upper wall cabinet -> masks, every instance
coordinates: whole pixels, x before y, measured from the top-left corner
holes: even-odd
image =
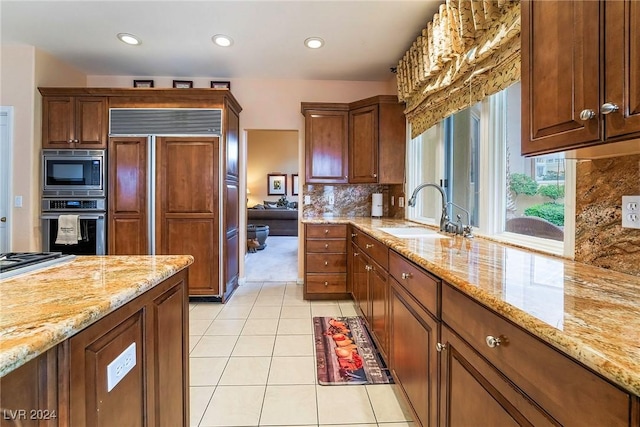
[[[305,117],[305,137],[306,183],[368,183],[391,184],[402,183],[404,179],[406,124],[404,113],[404,104],[400,104],[395,96],[377,96],[348,104],[328,103],[302,103],[302,112]]]
[[[107,98],[90,96],[45,96],[43,98],[43,105],[42,148],[71,148],[80,149],[107,148]]]
[[[640,3],[632,0],[618,1],[538,1],[524,0],[522,7],[522,155],[535,155],[640,137],[640,38]]]

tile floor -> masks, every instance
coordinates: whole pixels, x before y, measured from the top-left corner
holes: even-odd
[[[308,302],[302,299],[302,286],[292,282],[249,282],[239,287],[227,304],[207,303],[190,303],[190,370],[191,426],[287,426],[414,427],[410,413],[394,385],[348,386],[319,386],[316,380],[312,324],[312,316],[348,316],[356,314],[351,301]]]

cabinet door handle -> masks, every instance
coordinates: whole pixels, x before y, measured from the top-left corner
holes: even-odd
[[[503,339],[500,337],[495,337],[490,335],[485,338],[485,340],[487,345],[491,348],[499,347],[503,342]]]
[[[412,277],[412,274],[410,273],[402,273],[401,275],[402,279],[406,280]]]
[[[584,121],[586,121],[594,118],[596,115],[595,111],[591,109],[585,109],[581,111],[580,115],[580,119]]]
[[[447,347],[446,343],[442,344],[444,343],[437,342],[439,343],[436,343],[436,350],[439,352],[445,351]]]
[[[358,256],[359,256],[359,253],[355,252],[353,255],[355,256],[353,257]]]
[[[600,113],[604,115],[607,115],[613,112],[617,112],[619,110],[619,106],[616,104],[607,102],[602,105],[600,109]]]
[[[372,244],[367,244],[365,245],[366,249],[374,248],[373,247],[375,246]]]
[[[324,283],[325,288],[326,287],[328,286],[328,282],[326,280]]]
[[[357,234],[356,233],[352,233],[351,236],[352,238],[357,237]]]
[[[370,265],[366,265],[365,268],[366,271],[370,271],[374,268]]]

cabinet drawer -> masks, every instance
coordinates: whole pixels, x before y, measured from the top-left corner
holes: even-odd
[[[333,224],[332,225],[324,224],[306,224],[306,238],[346,238],[347,232],[347,225],[343,225],[341,224],[337,225]]]
[[[326,254],[306,254],[306,272],[311,273],[346,273],[346,254],[338,254],[328,253]]]
[[[446,284],[442,288],[442,320],[492,364],[504,374],[562,425],[598,425],[615,426],[628,425],[631,400],[631,396],[624,392],[555,349]],[[487,336],[499,337],[504,343],[492,348],[487,343]]]
[[[345,239],[306,239],[306,252],[311,253],[346,253],[346,249],[347,247]]]
[[[364,233],[358,230],[354,230],[352,237],[352,241],[366,254],[377,262],[382,267],[386,270],[388,267],[388,256],[389,252],[388,247],[384,244]]]
[[[309,293],[346,293],[346,276],[345,272],[340,274],[307,274],[305,280],[306,291]]]
[[[427,273],[422,269],[406,259],[394,251],[389,251],[389,273],[415,298],[435,317],[439,319],[439,309],[438,298],[440,281]]]

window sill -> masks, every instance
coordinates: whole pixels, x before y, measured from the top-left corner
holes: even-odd
[[[530,249],[541,252],[558,256],[564,257],[564,242],[523,235],[515,233],[506,232],[494,235],[484,235],[478,232],[474,233],[480,237],[499,242],[514,245],[526,249]]]

